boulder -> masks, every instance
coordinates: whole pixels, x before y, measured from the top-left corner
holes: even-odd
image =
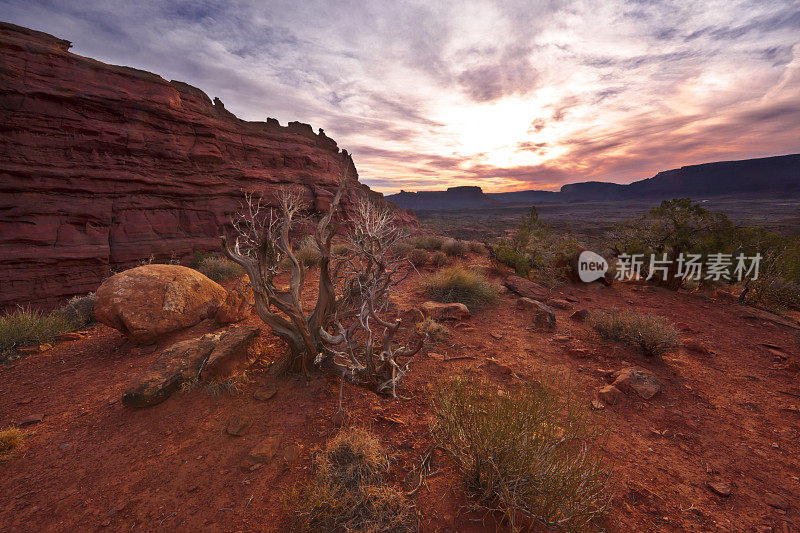
[[[534,321],[537,326],[555,330],[556,324],[556,317],[553,309],[539,301],[524,297],[517,299],[517,308],[530,312],[533,316]]]
[[[427,301],[422,304],[420,308],[424,316],[437,320],[454,320],[458,321],[470,318],[470,313],[466,305],[459,303],[443,303],[431,301]]]
[[[140,344],[152,343],[168,333],[189,327],[215,315],[220,305],[226,298],[226,289],[195,270],[177,265],[150,264],[126,270],[105,280],[97,290],[94,311],[96,320],[122,332],[134,342]]]
[[[219,307],[216,313],[215,320],[221,324],[228,324],[238,322],[249,317],[253,310],[254,302],[254,294],[249,279],[242,277],[232,289],[228,291],[226,299]]]
[[[660,384],[653,373],[645,369],[637,367],[629,367],[619,371],[614,374],[616,378],[613,385],[624,392],[635,392],[641,397],[645,399],[650,399],[662,389]]]
[[[258,339],[260,331],[258,327],[240,326],[226,331],[221,337],[208,358],[200,376],[204,380],[223,379],[246,369],[256,361],[262,355],[262,347]]]
[[[551,292],[546,287],[516,275],[509,275],[503,280],[503,285],[519,296],[536,300],[545,300],[549,298]]]

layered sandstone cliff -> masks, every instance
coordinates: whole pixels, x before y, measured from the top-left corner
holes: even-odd
[[[185,260],[195,252],[218,249],[220,234],[241,201],[243,189],[269,192],[286,183],[303,185],[309,202],[321,209],[328,203],[347,165],[356,190],[368,191],[358,180],[349,155],[321,131],[316,135],[309,125],[293,122],[284,128],[273,118],[261,123],[240,120],[196,87],[132,68],[109,65],[68,52],[71,43],[43,33],[0,22],[0,308],[26,302],[48,306],[68,296],[93,291],[111,270],[126,267],[152,255],[158,258],[176,257]],[[408,213],[397,212],[400,219],[414,221]]]

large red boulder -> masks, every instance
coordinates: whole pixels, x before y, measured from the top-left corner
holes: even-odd
[[[177,265],[150,264],[124,271],[105,280],[96,291],[94,314],[96,320],[124,333],[134,342],[145,344],[153,342],[168,333],[194,325],[206,318],[214,317],[221,303],[225,301],[227,293],[223,287],[195,270]]]

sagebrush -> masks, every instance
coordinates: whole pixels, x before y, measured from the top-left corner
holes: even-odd
[[[439,388],[432,398],[434,419],[432,429],[435,438],[453,457],[469,492],[480,506],[488,510],[499,511],[512,530],[526,529],[536,522],[558,530],[577,531],[584,530],[608,508],[611,493],[609,485],[610,471],[604,464],[601,447],[605,433],[603,429],[588,418],[586,411],[571,395],[569,386],[557,387],[535,382],[524,384],[514,390],[499,388],[485,382],[458,380]]]
[[[614,308],[608,311],[594,310],[589,313],[588,322],[603,338],[619,341],[637,348],[646,356],[660,356],[673,351],[679,347],[680,337],[676,329],[662,317],[628,309],[622,310]]]
[[[240,277],[245,274],[244,269],[229,259],[215,255],[209,255],[201,258],[196,268],[201,273],[210,279],[216,282],[221,282]]]

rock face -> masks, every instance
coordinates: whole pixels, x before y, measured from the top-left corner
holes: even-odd
[[[0,309],[27,302],[46,308],[71,295],[92,292],[111,270],[131,266],[145,257],[188,259],[193,253],[218,249],[220,233],[229,229],[229,215],[238,208],[243,190],[261,192],[266,201],[273,201],[275,190],[285,183],[301,186],[307,202],[319,210],[327,206],[346,167],[353,182],[352,192],[342,203],[347,213],[357,190],[378,196],[359,183],[350,156],[321,131],[315,133],[309,125],[295,122],[282,126],[272,118],[260,123],[240,120],[197,88],[136,69],[109,65],[68,52],[71,42],[0,21],[0,124],[0,276],[3,280]],[[397,210],[398,219],[415,224],[412,214]]]
[[[153,264],[137,267],[117,274],[104,281],[97,290],[94,311],[95,319],[126,334],[133,342],[145,344],[156,341],[165,334],[192,326],[207,318],[214,317],[227,295],[224,288],[195,270],[182,266]]]

